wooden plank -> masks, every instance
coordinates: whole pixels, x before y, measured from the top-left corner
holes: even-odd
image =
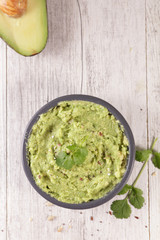
[[[8,187],[7,191],[8,197],[8,240],[22,240],[61,239],[75,239],[82,238],[82,230],[80,221],[77,217],[77,212],[62,209],[56,206],[52,207],[45,206],[46,201],[33,190],[25,176],[22,167],[21,160],[21,151],[22,137],[27,123],[36,110],[49,101],[59,96],[80,91],[81,81],[81,49],[80,26],[80,20],[78,7],[76,1],[48,0],[49,37],[46,49],[40,54],[30,58],[26,58],[15,53],[12,49],[8,48],[8,67],[7,71],[8,79],[8,96],[7,100],[8,106],[8,132],[7,136],[8,142]],[[53,222],[46,219],[51,215],[57,216]],[[62,233],[58,232],[58,227],[65,222]],[[69,220],[74,220],[75,227],[71,230]]]
[[[125,117],[129,123],[133,131],[137,145],[143,147],[147,146],[146,92],[146,78],[145,33],[145,1],[132,0],[116,1],[110,0],[106,1],[102,0],[97,1],[93,0],[88,1],[82,0],[80,3],[82,14],[83,40],[83,47],[84,51],[83,56],[83,67],[84,71],[83,76],[83,93],[95,95],[106,100],[115,106]],[[115,218],[105,212],[110,210],[111,201],[104,205],[84,213],[84,239],[102,239],[106,240],[121,239],[149,239],[149,233],[145,225],[148,226],[148,189],[147,185],[148,179],[147,168],[137,185],[144,190],[145,202],[143,209],[137,210],[132,208],[132,214],[130,219],[126,220],[120,220]],[[136,163],[131,177],[129,181],[131,184],[142,164]],[[91,214],[94,218],[94,222],[90,221]],[[123,197],[117,197],[114,199],[120,199]],[[135,219],[136,215],[140,219]]]
[[[146,206],[141,210],[132,210],[132,217],[127,220],[118,220],[106,213],[109,209],[111,202],[97,208],[84,211],[73,211],[53,206],[46,206],[46,202],[32,189],[24,175],[21,163],[21,141],[25,126],[30,118],[36,110],[49,100],[61,95],[80,92],[97,96],[107,100],[120,110],[129,122],[134,133],[137,145],[145,147],[147,137],[146,98],[145,27],[145,0],[118,1],[114,0],[90,0],[86,1],[48,0],[49,37],[47,47],[40,55],[29,58],[24,58],[8,48],[8,89],[8,96],[7,100],[8,108],[8,132],[7,136],[8,142],[8,187],[7,191],[8,207],[8,240],[16,239],[31,240],[51,239],[60,240],[72,239],[83,240],[98,239],[102,240],[123,239],[149,239],[149,231],[144,225],[148,225],[148,199],[147,185],[148,179],[147,168],[138,184],[144,191]],[[132,182],[140,166],[137,162],[129,182]],[[47,217],[52,215],[56,217],[53,221],[48,221]],[[57,231],[59,226],[63,227],[62,232]],[[93,215],[93,221],[89,220]],[[138,220],[133,216],[139,216]]]
[[[150,146],[154,136],[159,138],[158,142],[155,149],[160,152],[160,130],[159,126],[160,122],[160,91],[160,23],[160,2],[157,0],[151,1],[153,0],[147,0],[146,10],[147,22],[147,63],[148,69],[147,67],[148,89],[148,110],[149,142]],[[159,239],[160,233],[159,224],[160,226],[160,190],[159,186],[160,178],[159,170],[155,168],[151,162],[150,163],[149,173],[150,187],[149,195],[150,199],[150,240]],[[156,175],[151,174],[155,172]]]
[[[0,178],[0,214],[0,239],[6,239],[6,230],[7,232],[6,225],[6,213],[7,215],[6,206],[6,163],[7,159],[6,146],[6,84],[7,80],[6,75],[6,44],[0,40],[0,171],[1,169]]]

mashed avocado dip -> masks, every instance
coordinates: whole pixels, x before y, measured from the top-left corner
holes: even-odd
[[[60,201],[70,203],[79,203],[86,202],[103,197],[108,192],[113,189],[116,184],[120,182],[125,171],[128,152],[128,141],[123,131],[123,128],[115,118],[107,109],[100,105],[94,103],[83,101],[70,101],[66,102],[60,102],[57,106],[42,114],[37,122],[33,127],[28,142],[28,154],[30,167],[36,183],[42,190]],[[63,165],[64,161],[68,165]]]

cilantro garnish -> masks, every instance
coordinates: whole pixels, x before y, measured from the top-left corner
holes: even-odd
[[[154,148],[156,141],[159,139],[155,139],[150,149],[142,150],[139,151],[138,149],[136,152],[136,160],[140,162],[144,162],[137,176],[132,185],[130,185],[126,184],[122,190],[120,191],[118,195],[127,194],[125,198],[122,200],[118,200],[114,201],[111,205],[111,210],[113,211],[113,215],[117,218],[126,218],[130,217],[131,212],[131,208],[129,204],[129,203],[133,206],[138,209],[142,208],[144,203],[143,191],[141,189],[137,188],[135,188],[135,186],[145,167],[150,158],[151,154],[152,156],[152,161],[155,167],[160,169],[160,153],[157,152],[152,149]]]
[[[131,208],[129,204],[128,203],[127,199],[126,198],[122,200],[117,200],[113,202],[111,206],[111,210],[113,211],[113,215],[117,218],[128,218],[130,216],[131,212]]]
[[[75,144],[67,147],[70,151],[71,152],[67,153],[63,151],[59,152],[59,153],[56,157],[56,164],[59,166],[69,170],[74,166],[72,165],[78,165],[82,164],[85,160],[87,156],[88,152],[87,148],[86,147],[82,147]]]
[[[128,192],[128,190],[132,189],[133,188],[129,185],[127,183],[123,188],[118,194],[118,195],[122,195]]]
[[[70,155],[69,155],[66,153],[62,151],[57,155],[56,160],[57,165],[64,168],[69,170],[70,169],[71,169],[74,164],[74,162]]]
[[[152,161],[155,167],[159,169],[160,169],[160,153],[156,152],[153,152],[153,157]]]
[[[148,150],[144,150],[138,151],[137,149],[136,153],[136,157],[135,155],[136,160],[140,162],[144,162],[145,160],[149,158],[149,157],[152,152],[149,148]]]
[[[132,187],[132,189],[129,195],[128,194],[129,201],[135,208],[139,209],[143,207],[144,199],[143,195],[142,197],[143,191],[141,189]]]
[[[85,160],[86,157],[88,153],[87,149],[84,147],[80,147],[82,148],[76,149],[78,150],[73,153],[73,158],[76,165],[78,165],[82,164]]]

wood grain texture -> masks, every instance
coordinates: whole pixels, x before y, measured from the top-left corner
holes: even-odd
[[[6,143],[6,45],[4,42],[0,42],[0,238],[1,240],[5,240],[6,238],[6,198],[7,200],[6,191]]]
[[[124,116],[132,128],[136,143],[140,147],[144,147],[151,143],[152,136],[160,136],[159,126],[160,122],[159,108],[160,100],[160,22],[159,14],[160,6],[159,0],[124,0],[120,1],[114,0],[58,0],[48,0],[49,39],[45,50],[40,54],[30,58],[26,58],[17,54],[7,46],[7,65],[6,61],[6,44],[0,40],[0,169],[4,169],[0,175],[0,240],[42,240],[46,239],[61,240],[123,240],[127,239],[158,240],[160,233],[159,227],[160,221],[160,200],[159,179],[158,169],[156,177],[151,175],[155,170],[151,163],[144,173],[137,185],[143,189],[145,198],[145,206],[140,210],[132,209],[131,219],[119,220],[109,214],[111,201],[97,208],[83,211],[73,211],[50,205],[33,190],[23,172],[21,161],[21,147],[23,134],[27,123],[31,117],[42,105],[55,98],[63,95],[77,93],[89,94],[102,98],[114,105]],[[131,183],[140,169],[141,163],[136,163],[129,181]],[[53,220],[49,222],[50,216],[54,216]],[[114,199],[121,199],[121,196]]]
[[[84,59],[83,87],[83,92],[103,98],[119,109],[128,121],[133,131],[137,145],[145,147],[147,144],[147,140],[146,95],[146,67],[145,44],[145,1],[95,1],[80,1],[82,15]],[[147,199],[148,193],[147,183],[148,181],[147,168],[138,184],[144,190],[144,194],[146,201],[144,207],[140,212],[132,208],[132,217],[128,220],[118,220],[106,213],[110,208],[111,201],[108,203],[91,211],[94,218],[94,223],[89,224],[88,217],[88,211],[85,217],[84,239],[102,239],[106,240],[119,239],[149,239],[149,233],[145,225],[148,225],[148,203]],[[142,165],[137,163],[135,165],[133,173],[130,179],[131,183]],[[103,219],[103,224],[98,223],[100,219]],[[133,216],[138,216],[140,220],[138,220]],[[123,197],[117,197],[118,200]],[[90,237],[93,232],[94,236]]]
[[[8,127],[7,143],[8,149],[8,187],[7,191],[8,201],[7,200],[8,208],[8,240],[21,240],[60,239],[75,239],[82,238],[81,232],[79,227],[80,221],[76,216],[77,212],[72,212],[56,207],[49,207],[45,206],[45,200],[40,197],[31,187],[23,172],[21,161],[22,161],[21,150],[22,139],[25,127],[29,120],[36,110],[49,101],[59,96],[79,91],[81,84],[81,49],[80,26],[80,21],[77,2],[73,0],[68,2],[63,0],[61,1],[48,1],[49,37],[46,49],[40,54],[30,58],[26,58],[17,54],[8,47],[8,62],[7,75],[8,83],[7,87],[8,95],[7,101],[8,105],[8,119],[7,123]],[[74,227],[72,231],[69,227],[69,220],[74,220]],[[63,233],[57,232],[62,223],[66,224],[63,228]],[[55,216],[54,221],[48,221],[47,218],[51,215]]]
[[[148,69],[147,67],[148,90],[148,117],[149,139],[150,146],[154,136],[159,138],[158,144],[157,142],[156,146],[156,150],[160,151],[160,6],[160,1],[156,0],[155,1],[147,0],[146,10],[147,24],[147,63]],[[160,180],[160,173],[158,169],[154,168],[153,164],[150,162],[149,176],[150,192],[149,190],[150,206],[150,239],[152,240],[159,239],[160,233],[160,190],[159,186]],[[156,175],[153,174],[155,171]]]

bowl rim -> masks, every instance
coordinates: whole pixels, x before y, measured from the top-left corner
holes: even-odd
[[[93,208],[103,204],[107,202],[111,199],[117,195],[127,182],[132,172],[135,159],[135,143],[133,135],[131,130],[127,122],[120,112],[114,107],[109,103],[99,98],[93,96],[80,94],[70,94],[72,95],[67,95],[60,97],[57,98],[49,102],[43,106],[33,115],[28,124],[25,130],[24,137],[23,135],[22,150],[22,163],[25,174],[33,188],[44,198],[48,201],[54,204],[64,208],[81,210],[86,209]],[[129,142],[129,153],[127,165],[126,170],[121,181],[108,193],[103,197],[99,199],[86,202],[78,204],[72,204],[59,201],[53,197],[41,190],[36,184],[31,171],[30,167],[28,163],[26,144],[27,144],[30,133],[33,126],[38,120],[40,115],[46,112],[51,108],[54,108],[59,102],[66,101],[73,101],[75,100],[92,102],[103,106],[108,109],[111,114],[117,119],[124,128],[124,132]]]

